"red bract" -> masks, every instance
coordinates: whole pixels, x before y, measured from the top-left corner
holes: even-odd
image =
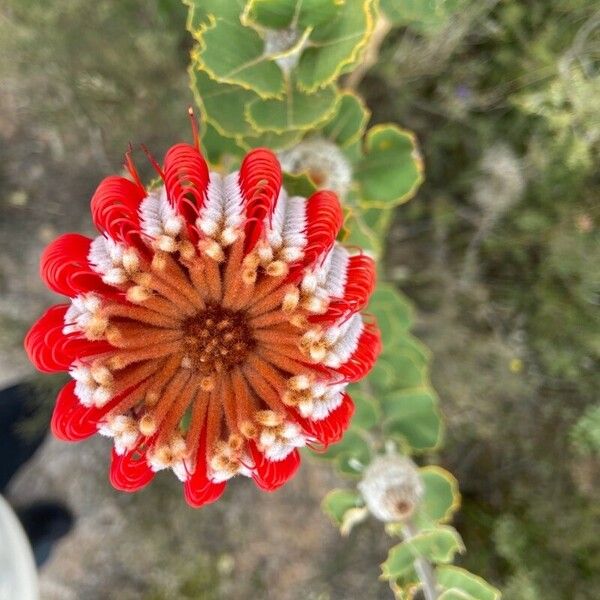
[[[134,491],[146,486],[160,469],[171,468],[184,483],[185,499],[195,508],[214,501],[223,493],[227,480],[238,474],[251,477],[262,490],[276,490],[293,476],[300,464],[299,448],[306,445],[319,450],[342,439],[355,408],[344,388],[367,374],[380,352],[380,335],[375,325],[365,323],[359,311],[364,308],[375,285],[375,267],[368,255],[351,253],[335,241],[342,224],[341,206],[334,192],[320,190],[307,199],[286,194],[277,157],[267,149],[255,149],[244,158],[239,171],[225,176],[209,171],[197,145],[178,144],[168,151],[163,165],[154,164],[164,183],[154,189],[145,189],[128,154],[126,163],[132,179],[110,176],[101,183],[91,201],[93,220],[101,235],[92,240],[77,234],[62,235],[42,255],[41,274],[49,288],[70,298],[70,304],[53,306],[33,325],[24,343],[33,364],[43,372],[69,371],[72,379],[59,394],[52,419],[52,431],[60,440],[80,441],[98,432],[114,439],[109,481],[119,490]]]

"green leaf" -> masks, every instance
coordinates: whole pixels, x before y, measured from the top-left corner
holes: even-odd
[[[376,125],[367,132],[365,144],[365,155],[354,167],[354,175],[360,186],[360,204],[366,208],[390,208],[406,201],[412,197],[423,180],[423,169],[422,160],[417,149],[415,138],[412,133],[403,130],[392,124],[386,125]]]
[[[219,18],[211,18],[211,24],[203,30],[200,40],[201,47],[197,57],[201,67],[215,80],[223,83],[234,84],[254,92],[264,98],[281,97],[285,91],[285,85],[283,73],[272,57],[264,53],[264,42],[260,35],[252,28],[243,26],[239,19]]]
[[[413,318],[413,310],[412,306],[408,300],[397,292],[393,286],[389,284],[384,283],[378,285],[376,290],[372,296],[367,310],[375,315],[382,333],[382,338],[384,349],[388,346],[393,346],[396,341],[406,334],[412,324]]]
[[[414,348],[421,348],[421,346],[412,346],[417,340],[409,335],[400,338],[393,344],[387,346],[377,362],[368,379],[378,397],[384,395],[388,392],[406,390],[422,384],[427,388],[428,355],[417,354]]]
[[[227,137],[247,136],[256,133],[249,122],[245,118],[244,114],[246,105],[257,97],[254,93],[235,85],[220,83],[213,79],[193,61],[189,71],[194,98],[207,120],[223,135]]]
[[[454,588],[447,590],[438,596],[438,600],[473,600],[473,597],[467,593],[457,589]]]
[[[341,149],[347,160],[353,165],[360,161],[363,157],[363,143],[362,139],[356,139],[358,140],[349,143]],[[358,198],[358,185],[357,187],[357,200]],[[358,207],[358,202],[356,204]]]
[[[440,444],[442,433],[442,423],[438,405],[438,400],[434,391],[427,387],[418,389],[393,391],[386,394],[380,398],[384,419],[383,425],[384,431],[388,436],[416,452],[421,452],[434,449]]]
[[[297,68],[299,87],[310,93],[333,82],[347,65],[354,62],[365,45],[373,29],[374,23],[371,10],[374,0],[337,2],[336,14],[319,25],[315,27],[310,36],[308,47],[303,51]]]
[[[388,360],[386,356],[382,355],[377,361],[368,377],[369,384],[373,387],[375,392],[379,394],[384,393],[394,388],[397,382],[397,374],[393,365],[393,357]]]
[[[235,158],[239,159],[243,154],[243,152],[234,139],[223,136],[208,122],[206,122],[201,137],[201,141],[205,156],[212,165],[218,165],[226,158]],[[230,162],[227,164],[228,168],[238,165]]]
[[[466,570],[455,566],[441,566],[436,569],[436,578],[439,585],[446,589],[459,590],[464,593],[466,593],[469,600],[499,600],[501,596],[500,591],[489,584],[482,578],[473,574]]]
[[[291,195],[301,196],[307,198],[314,193],[317,189],[315,185],[309,177],[305,173],[295,174],[285,172],[283,176],[284,180],[284,187],[288,194]]]
[[[373,230],[369,228],[362,217],[361,211],[354,208],[345,207],[345,215],[343,228],[340,234],[340,238],[346,245],[359,247],[375,256],[379,256],[382,251],[382,241]]]
[[[341,99],[335,116],[323,127],[322,132],[323,136],[329,139],[342,148],[349,146],[362,138],[367,123],[370,117],[370,112],[360,97],[352,92],[348,91],[344,91],[341,95]]]
[[[418,368],[422,369],[428,366],[431,355],[429,349],[416,338],[407,332],[406,334],[395,338],[392,342],[385,347],[383,355],[391,360],[395,355],[400,354],[409,358]]]
[[[281,29],[293,26],[309,27],[328,20],[334,16],[336,11],[336,0],[249,0],[244,13],[243,21],[261,27],[273,29]]]
[[[200,39],[204,29],[211,24],[212,19],[217,16],[231,20],[236,20],[243,11],[245,0],[183,0],[183,3],[189,7],[187,24],[187,28],[196,39]]]
[[[424,526],[434,523],[449,522],[460,506],[461,499],[456,478],[451,473],[440,467],[432,465],[418,469],[425,489],[422,501],[414,518],[417,525],[421,520]]]
[[[362,465],[366,465],[370,461],[371,455],[370,449],[365,439],[356,430],[350,429],[344,436],[340,442],[334,445],[330,446],[326,452],[312,454],[318,458],[334,460],[339,470],[343,473],[351,475],[356,475],[361,471],[353,465],[356,461]]]
[[[401,579],[413,572],[414,561],[418,558],[422,557],[434,563],[447,563],[452,561],[456,554],[464,551],[464,546],[460,537],[454,528],[446,526],[422,531],[413,537],[391,548],[385,562],[381,566],[383,579]]]
[[[258,132],[254,134],[238,138],[238,142],[246,151],[257,147],[267,147],[276,150],[283,150],[295,145],[298,143],[304,134],[304,132],[295,130],[288,130],[280,133],[271,131],[265,132]]]
[[[378,423],[381,417],[381,410],[376,399],[369,394],[365,392],[356,385],[352,385],[348,390],[355,404],[355,412],[352,418],[351,426],[367,430],[372,428]]]
[[[387,234],[392,215],[392,210],[370,209],[361,208],[361,215],[364,221],[367,225],[380,239],[384,240]]]
[[[359,507],[363,504],[361,496],[356,492],[348,490],[334,489],[326,495],[322,502],[322,509],[338,526],[342,523],[344,514],[350,509]]]
[[[427,371],[421,363],[409,355],[394,348],[394,350],[388,354],[397,374],[395,383],[397,391],[420,387],[428,385]]]
[[[313,94],[308,94],[297,89],[291,80],[287,82],[286,94],[281,98],[264,99],[256,99],[247,106],[245,115],[247,120],[259,131],[272,131],[280,133],[289,130],[305,130],[317,127],[331,116],[335,110],[338,97],[333,86],[326,87]]]
[[[350,190],[346,196],[346,203],[354,205],[350,207],[346,206],[346,215],[342,232],[341,239],[348,245],[354,245],[363,249],[371,252],[375,257],[379,257],[384,251],[383,244],[390,221],[391,211],[383,210],[365,210],[356,206],[353,199],[356,195],[354,191]]]

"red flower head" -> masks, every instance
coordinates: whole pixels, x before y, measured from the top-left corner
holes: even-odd
[[[145,189],[128,155],[126,163],[132,178],[106,177],[91,199],[92,216],[100,235],[94,239],[71,233],[59,237],[42,253],[40,274],[49,288],[69,298],[69,303],[51,307],[32,327],[24,343],[32,363],[43,372],[68,371],[72,379],[59,394],[50,425],[56,438],[77,442],[98,432],[114,439],[109,479],[118,490],[135,491],[149,483],[157,471],[170,467],[184,483],[185,498],[194,507],[217,500],[232,475],[251,476],[260,488],[274,491],[298,470],[300,446],[324,447],[341,439],[355,408],[345,389],[348,383],[361,379],[370,370],[380,350],[380,335],[374,324],[365,323],[359,311],[366,305],[375,283],[375,267],[369,256],[351,253],[335,240],[342,223],[341,207],[335,193],[320,190],[307,199],[285,193],[279,162],[268,149],[255,149],[244,158],[239,171],[225,176],[210,171],[196,144],[180,143],[170,148],[159,171],[164,184],[154,189]]]

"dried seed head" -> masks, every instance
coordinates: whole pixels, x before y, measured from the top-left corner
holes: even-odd
[[[496,217],[505,213],[521,198],[525,185],[522,163],[510,147],[502,143],[496,143],[485,150],[480,163],[480,174],[474,183],[472,196],[474,201],[479,207],[485,217]]]
[[[386,522],[396,522],[405,520],[412,515],[423,497],[424,489],[417,467],[411,459],[397,454],[391,454],[375,458],[365,471],[362,481],[357,485],[370,511],[377,519]]]

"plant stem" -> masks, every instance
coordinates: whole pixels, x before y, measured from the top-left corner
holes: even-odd
[[[428,560],[422,557],[415,558],[414,564],[415,570],[421,582],[424,596],[426,600],[437,600],[438,596],[437,587],[435,576],[432,566]],[[418,530],[412,522],[409,520],[403,524],[403,532],[405,540],[409,540],[415,536],[418,532]]]

